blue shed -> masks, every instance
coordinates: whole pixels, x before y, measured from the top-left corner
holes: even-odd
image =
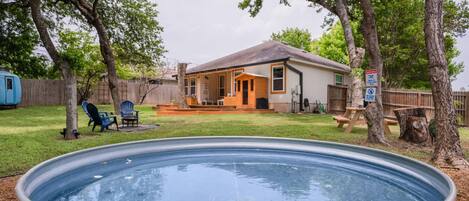
[[[14,106],[18,105],[21,101],[21,97],[22,93],[21,84],[20,80],[18,76],[6,71],[0,69],[0,106]]]

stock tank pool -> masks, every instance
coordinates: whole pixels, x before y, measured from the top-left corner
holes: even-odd
[[[44,162],[33,168],[21,177],[16,187],[17,196],[22,201],[30,200],[51,201],[105,201],[129,200],[174,201],[334,201],[386,201],[390,200],[405,201],[429,201],[456,200],[456,191],[454,183],[444,174],[429,165],[404,157],[378,150],[356,146],[326,142],[275,138],[245,137],[198,137],[194,138],[179,138],[133,142],[106,146],[70,153]]]

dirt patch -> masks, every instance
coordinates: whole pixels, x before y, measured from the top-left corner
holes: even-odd
[[[17,200],[16,197],[14,190],[16,183],[16,182],[19,178],[21,175],[17,176],[14,176],[10,177],[0,178],[0,201],[15,201]]]
[[[441,169],[452,178],[456,185],[458,190],[458,201],[469,201],[469,169],[464,170],[450,169]]]

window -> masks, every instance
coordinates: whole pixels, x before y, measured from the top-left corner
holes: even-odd
[[[237,91],[240,91],[241,87],[241,82],[239,79],[237,82]]]
[[[219,96],[221,97],[225,96],[225,76],[219,76]]]
[[[184,79],[184,83],[185,95],[188,96],[189,95],[189,91],[188,80],[186,79]]]
[[[342,74],[335,74],[335,84],[338,85],[343,85],[344,84],[343,81],[344,78]]]
[[[284,92],[285,90],[285,70],[284,66],[272,66],[272,70],[271,74],[272,80],[272,92]]]
[[[196,81],[195,79],[191,79],[190,82],[190,89],[191,95],[196,95]]]
[[[6,79],[7,85],[7,90],[12,90],[13,88],[13,80],[11,79]]]
[[[250,90],[253,91],[254,91],[254,79],[251,79],[250,82]]]

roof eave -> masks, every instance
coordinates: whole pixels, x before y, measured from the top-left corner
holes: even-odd
[[[287,61],[291,58],[290,57],[286,57],[286,58],[271,60],[259,62],[246,64],[236,65],[237,66],[223,67],[214,69],[199,71],[192,72],[190,73],[186,73],[186,75],[188,75],[202,73],[212,72],[225,70],[229,69],[246,67],[250,66],[266,64],[271,63],[282,62]]]
[[[295,58],[291,58],[288,60],[301,63],[318,67],[325,69],[326,69],[338,72],[346,73],[350,73],[351,71],[351,69],[350,68],[346,69],[344,69],[337,67],[333,67],[327,66],[323,64],[321,64],[314,62],[306,61],[302,59]]]

